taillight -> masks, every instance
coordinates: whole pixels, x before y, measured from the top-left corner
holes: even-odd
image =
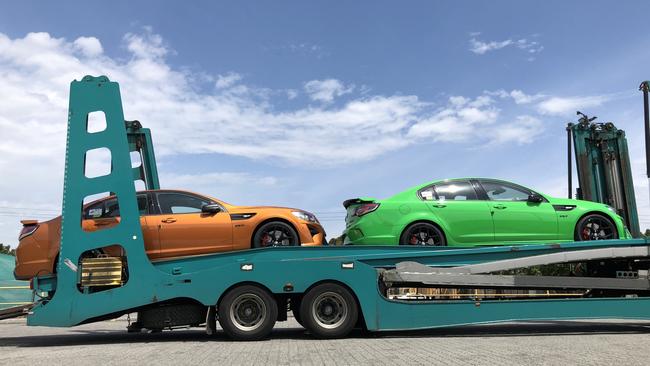
[[[34,281],[32,277],[29,282],[29,286],[30,290],[34,290]]]
[[[38,229],[39,225],[35,224],[37,225],[24,225],[19,235],[19,241],[28,236],[31,235]]]
[[[363,204],[359,206],[355,209],[355,211],[354,215],[359,217],[374,211],[379,207],[379,203],[366,203],[368,204]]]

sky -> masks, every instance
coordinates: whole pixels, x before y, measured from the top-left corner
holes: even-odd
[[[642,229],[650,228],[650,211],[644,154],[641,80],[650,79],[650,34],[646,26],[650,2],[560,1],[531,2],[410,1],[406,2],[282,1],[271,2],[73,1],[63,3],[23,1],[3,4],[0,13],[0,243],[16,246],[21,219],[46,219],[59,215],[61,205],[69,83],[86,75],[104,75],[120,83],[125,119],[137,119],[152,130],[163,188],[189,189],[239,205],[277,205],[300,208],[316,213],[331,238],[340,235],[344,227],[343,200],[355,197],[387,198],[410,187],[436,179],[472,176],[494,177],[513,181],[555,196],[566,196],[566,122],[576,121],[576,110],[597,116],[600,122],[612,121],[628,135]]]

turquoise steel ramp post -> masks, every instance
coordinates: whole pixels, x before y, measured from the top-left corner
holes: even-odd
[[[134,178],[118,83],[109,81],[106,76],[96,77],[86,76],[82,80],[71,82],[63,198],[60,258],[57,267],[56,293],[50,301],[43,302],[33,309],[33,313],[28,319],[29,325],[71,326],[91,318],[157,301],[155,296],[159,281],[166,276],[155,270],[145,253],[134,184]],[[124,286],[96,293],[82,293],[78,287],[80,256],[86,251],[116,244],[122,246],[125,250],[128,263],[128,280]],[[82,205],[85,197],[104,192],[111,192],[117,196],[121,217],[121,221],[116,226],[88,233],[82,229]],[[92,178],[85,177],[86,152],[100,148],[109,149],[112,169],[108,175]],[[87,127],[88,113],[102,110],[106,117],[106,129],[99,132],[89,133]]]

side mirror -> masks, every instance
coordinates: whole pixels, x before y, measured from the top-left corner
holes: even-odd
[[[544,199],[541,195],[534,193],[529,195],[527,201],[533,203],[540,203],[544,201]]]
[[[203,205],[201,210],[203,213],[214,214],[215,214],[221,211],[221,207],[219,205],[215,204],[211,204],[207,205]]]

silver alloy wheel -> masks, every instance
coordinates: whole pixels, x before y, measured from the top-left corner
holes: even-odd
[[[231,322],[239,329],[243,331],[253,331],[262,326],[267,316],[267,308],[262,298],[255,294],[247,293],[238,296],[233,302],[229,312]]]
[[[319,326],[328,329],[335,329],[342,325],[347,319],[349,310],[348,305],[344,298],[338,293],[330,291],[320,294],[314,301],[311,309],[312,313],[312,317]]]

